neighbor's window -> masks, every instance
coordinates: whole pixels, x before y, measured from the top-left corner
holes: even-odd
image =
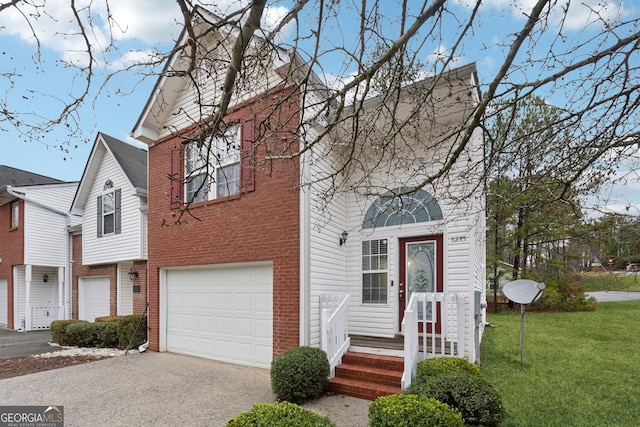
[[[11,227],[16,229],[19,225],[19,201],[14,201],[11,205]]]
[[[104,185],[103,189],[102,202],[102,217],[103,225],[102,230],[103,234],[107,234],[114,233],[115,227],[115,194],[113,182],[111,180],[107,180]]]
[[[210,148],[204,143],[200,148],[196,142],[189,143],[186,148],[185,161],[185,189],[186,201],[194,203],[238,194],[240,190],[240,127],[233,127],[223,136],[212,138]]]
[[[387,303],[388,262],[388,248],[387,239],[365,241],[362,242],[362,303]]]

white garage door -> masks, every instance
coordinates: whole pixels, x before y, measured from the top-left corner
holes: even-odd
[[[251,366],[270,367],[272,356],[272,305],[273,271],[272,266],[257,266],[227,268],[209,268],[186,270],[168,270],[166,278],[166,346],[169,351]]]
[[[0,279],[0,325],[7,327],[8,317],[8,310],[7,279]]]
[[[78,300],[79,298],[79,319],[93,322],[96,317],[108,316],[110,313],[110,285],[108,277],[87,277],[79,279]]]

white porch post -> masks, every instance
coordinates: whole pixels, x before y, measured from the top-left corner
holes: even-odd
[[[61,320],[66,319],[64,307],[65,295],[64,289],[65,277],[65,271],[64,267],[59,267],[57,276],[58,278],[58,311],[55,320]]]
[[[30,301],[32,274],[32,267],[29,263],[25,267],[25,302],[25,330],[30,331],[32,327],[32,317]]]

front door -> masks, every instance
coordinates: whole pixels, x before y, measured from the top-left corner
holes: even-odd
[[[441,234],[436,236],[426,236],[400,239],[400,275],[399,298],[399,319],[401,325],[404,315],[404,311],[413,293],[418,292],[443,292],[443,238]],[[439,302],[433,308],[430,303],[425,307],[420,307],[418,315],[420,319],[425,319],[435,323],[436,333],[440,333],[440,324],[441,308]],[[431,322],[427,327],[427,332],[431,332]]]

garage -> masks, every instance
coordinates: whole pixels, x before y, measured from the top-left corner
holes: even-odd
[[[110,315],[110,284],[109,277],[85,277],[79,278],[78,295],[79,306],[78,319],[85,320],[92,322],[98,317],[106,316]]]
[[[0,325],[6,327],[8,320],[8,298],[7,279],[0,278]]]
[[[244,265],[231,267],[215,268],[210,267],[185,270],[166,270],[166,286],[164,306],[166,311],[166,350],[168,351],[256,367],[270,367],[272,356],[272,319],[273,270],[272,265]]]

